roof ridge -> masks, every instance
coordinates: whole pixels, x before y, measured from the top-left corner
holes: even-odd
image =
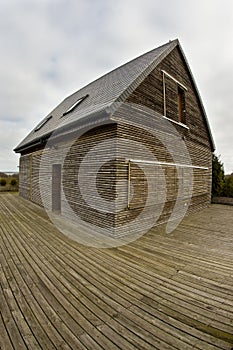
[[[92,115],[92,122],[96,123],[97,119],[102,117],[96,115],[103,113],[104,117],[110,117],[119,106],[119,103],[123,103],[127,98],[142,82],[161,62],[174,48],[178,47],[184,59],[190,73],[191,80],[193,81],[206,121],[207,128],[211,134],[205,110],[199,93],[186,58],[180,44],[178,39],[174,39],[139,56],[117,67],[91,82],[67,97],[44,118],[47,122],[40,128],[34,128],[21,142],[14,150],[18,152],[26,145],[32,144],[37,140],[45,139],[59,128],[67,128],[75,123],[79,123],[85,119],[90,121]],[[68,111],[75,102],[85,95],[89,97],[81,102],[77,109],[73,110],[69,113],[69,117],[61,119],[65,112]],[[212,145],[213,141],[210,135]]]
[[[175,40],[169,40],[169,42],[168,42],[150,50],[126,62],[104,74],[100,76],[86,85],[85,85],[78,90],[64,98],[63,102],[64,101],[72,96],[73,96],[79,92],[80,91],[87,88],[94,83],[95,83],[108,75],[109,75],[116,71],[121,69],[134,61],[138,60],[141,58],[146,56],[154,51],[157,51],[163,47],[166,46],[179,42],[178,39],[173,39]]]
[[[35,127],[21,142],[15,149],[15,151],[19,151],[23,145],[28,144],[38,139],[45,137],[53,132],[61,123],[61,117],[75,102],[78,99],[84,95],[89,95],[89,97],[81,104],[79,109],[70,114],[68,120],[63,120],[62,125],[65,126],[91,114],[97,112],[100,106],[104,107],[104,111],[110,116],[115,107],[113,104],[120,101],[123,102],[131,91],[133,91],[142,80],[153,68],[161,57],[165,57],[177,44],[179,40],[175,39],[157,47],[117,67],[91,82],[67,97],[60,102],[43,120],[52,115],[53,117],[41,128],[37,132]]]
[[[159,56],[154,57],[154,58],[150,64],[146,67],[144,71],[139,74],[134,80],[122,93],[112,104],[119,102],[126,99],[138,86],[151,72],[165,56],[166,56],[178,45],[180,48],[180,44],[178,39],[173,39],[175,40],[169,40],[169,42],[162,45],[156,48],[151,50],[144,54],[128,62],[129,63],[135,60],[139,59],[144,56],[146,56],[150,54],[155,51],[157,51],[163,47],[167,46],[166,50],[162,51],[159,55]]]

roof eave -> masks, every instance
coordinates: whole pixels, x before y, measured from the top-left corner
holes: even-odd
[[[50,139],[58,137],[64,135],[66,135],[72,132],[79,131],[83,133],[92,127],[98,126],[104,124],[112,123],[111,117],[111,113],[107,107],[103,109],[98,111],[84,116],[72,122],[65,125],[62,125],[42,136],[37,138],[32,141],[15,148],[14,151],[16,153],[21,153],[28,150],[28,151],[33,148],[44,144]]]

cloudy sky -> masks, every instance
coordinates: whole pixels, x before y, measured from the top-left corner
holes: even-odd
[[[0,53],[1,57],[0,74],[0,171],[17,171],[18,157],[12,150],[43,117],[67,96],[98,77],[124,63],[172,39],[179,38],[190,65],[205,106],[218,154],[224,163],[226,173],[233,172],[233,140],[232,136],[233,126],[233,39],[233,0],[228,0],[59,0],[0,0]]]

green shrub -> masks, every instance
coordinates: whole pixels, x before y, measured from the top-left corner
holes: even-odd
[[[17,180],[14,178],[12,178],[10,182],[11,187],[12,186],[16,186],[17,184]]]
[[[0,181],[0,186],[6,186],[6,180],[3,178],[1,178]]]
[[[233,195],[233,177],[225,177],[224,183],[222,191],[222,196],[227,197],[231,197],[232,199]]]

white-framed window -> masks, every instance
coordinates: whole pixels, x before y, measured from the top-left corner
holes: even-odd
[[[186,124],[186,118],[185,99],[185,94],[187,90],[187,89],[184,85],[171,75],[164,70],[161,70],[162,74],[163,84],[163,113],[165,117],[169,117],[167,115],[167,100],[166,83],[166,79],[170,79],[177,84],[177,96],[178,114],[178,122],[182,124]]]

